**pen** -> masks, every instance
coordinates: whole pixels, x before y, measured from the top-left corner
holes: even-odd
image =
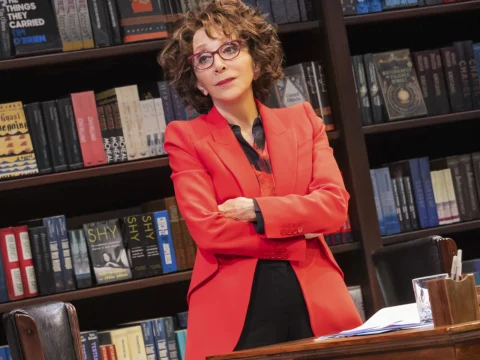
[[[459,249],[457,252],[457,257],[456,274],[456,279],[457,281],[461,279],[460,278],[462,270],[462,250]]]
[[[451,271],[451,279],[454,280],[455,280],[456,271],[457,259],[457,255],[454,255],[452,262]]]

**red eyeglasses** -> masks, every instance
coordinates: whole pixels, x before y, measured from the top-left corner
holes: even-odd
[[[237,39],[228,41],[223,44],[215,51],[208,51],[204,50],[195,54],[191,55],[188,59],[190,64],[194,66],[198,70],[205,70],[211,67],[214,63],[214,55],[217,54],[224,60],[231,60],[235,58],[239,55],[241,48],[246,44],[246,40],[241,39]]]

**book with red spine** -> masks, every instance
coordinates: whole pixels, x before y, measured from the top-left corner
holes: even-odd
[[[17,226],[12,228],[15,235],[15,239],[16,243],[17,251],[25,297],[34,297],[39,295],[38,290],[35,271],[31,248],[27,224],[21,226]]]
[[[3,262],[4,269],[7,287],[8,296],[11,301],[23,299],[25,296],[21,274],[20,266],[15,238],[15,234],[12,228],[10,227],[0,229],[0,250]]]

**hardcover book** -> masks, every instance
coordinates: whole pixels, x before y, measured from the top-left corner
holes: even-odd
[[[374,54],[374,59],[376,67],[377,73],[388,115],[389,121],[423,116],[427,114],[427,110],[425,104],[409,51],[407,48],[401,50]]]
[[[60,52],[62,49],[62,44],[51,1],[37,0],[9,0],[6,6],[9,26],[16,56],[29,55],[41,53]]]
[[[132,275],[128,258],[124,245],[118,219],[84,224],[83,226],[87,241],[89,253],[97,283],[102,284],[121,281],[131,279]]]
[[[0,104],[0,178],[7,178],[39,173],[31,139],[24,112],[23,106],[21,102],[14,102],[12,103]]]

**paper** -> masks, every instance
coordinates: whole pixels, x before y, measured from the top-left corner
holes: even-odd
[[[328,339],[364,335],[369,335],[376,334],[403,329],[407,329],[431,325],[431,323],[425,323],[421,322],[418,312],[416,303],[383,308],[376,313],[362,325],[353,329],[340,332],[341,333],[320,337],[314,340],[318,341]]]

